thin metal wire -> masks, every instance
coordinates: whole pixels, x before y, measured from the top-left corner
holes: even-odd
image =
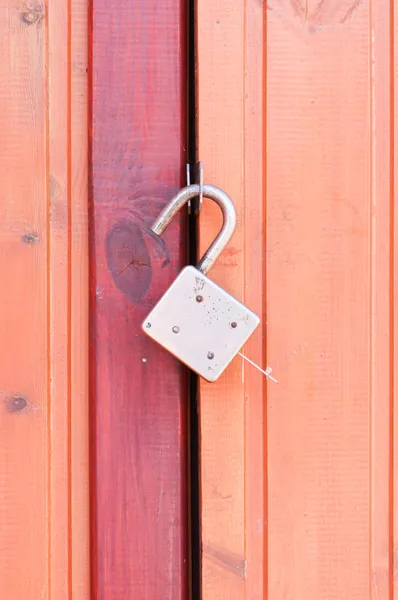
[[[255,363],[243,354],[244,353],[239,352],[238,354],[245,360],[257,369],[264,375],[268,378],[278,384],[278,380],[271,376],[271,369],[269,366],[265,371],[261,368]]]

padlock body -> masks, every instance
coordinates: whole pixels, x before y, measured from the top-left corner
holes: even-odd
[[[143,331],[175,356],[182,362],[209,382],[216,381],[258,326],[260,321],[259,317],[193,266],[187,266],[182,271],[142,324]]]

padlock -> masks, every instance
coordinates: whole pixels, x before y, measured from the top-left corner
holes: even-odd
[[[213,382],[217,380],[261,322],[258,316],[211,280],[206,275],[231,238],[236,224],[236,212],[232,201],[227,194],[220,189],[210,185],[202,185],[203,196],[214,201],[220,206],[223,216],[222,228],[195,268],[191,265],[184,268],[144,321],[141,327],[146,334],[170,352],[191,369],[208,381]],[[179,210],[191,199],[199,195],[200,187],[195,184],[186,187],[179,191],[161,213],[150,229],[156,234],[161,235]]]

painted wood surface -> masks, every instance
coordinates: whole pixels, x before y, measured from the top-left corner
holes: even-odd
[[[87,599],[89,595],[88,393],[88,289],[87,172],[87,3],[83,0],[53,0],[49,6],[39,1],[21,2],[5,0],[0,7],[0,108],[1,147],[0,152],[0,314],[0,336],[2,343],[0,366],[0,595],[4,600],[35,599]]]
[[[162,238],[151,235],[149,228],[152,221],[182,184],[186,158],[185,145],[186,92],[185,3],[181,0],[93,0],[90,33],[91,73],[91,148],[90,152],[91,296],[91,448],[93,597],[103,600],[177,600],[186,598],[187,585],[186,408],[187,402],[186,371],[179,363],[140,331],[141,322],[170,284],[186,260],[186,233],[182,214],[170,226]]]
[[[396,585],[397,491],[395,307],[396,280],[395,139],[397,45],[395,39],[398,8],[391,2],[271,0],[266,4],[252,0],[199,0],[197,8],[198,148],[205,172],[205,181],[223,187],[234,199],[238,213],[237,233],[209,276],[262,315],[263,325],[244,350],[260,364],[272,366],[279,385],[268,383],[237,358],[217,384],[201,383],[201,454],[202,584],[204,600],[255,598],[273,600],[390,599],[398,597]],[[201,218],[201,248],[205,247],[221,222],[216,210],[206,206]]]

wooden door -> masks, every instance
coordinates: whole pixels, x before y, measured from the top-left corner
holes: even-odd
[[[5,600],[72,600],[185,599],[187,594],[186,372],[180,365],[139,333],[139,323],[185,262],[186,240],[182,214],[159,242],[149,236],[148,225],[184,180],[186,156],[186,11],[184,1],[88,0],[5,0],[0,8],[1,37],[0,94],[1,149],[0,154],[1,331],[0,392],[0,597]]]
[[[262,316],[262,327],[244,349],[258,364],[271,366],[280,384],[266,383],[260,374],[237,358],[219,382],[209,385],[201,381],[201,477],[202,589],[204,600],[238,599],[351,600],[396,598],[397,506],[396,321],[396,131],[397,5],[383,0],[365,1],[197,0],[198,149],[207,182],[223,187],[234,199],[238,213],[238,230],[210,276]],[[199,219],[202,249],[219,226],[219,214],[207,206]]]

